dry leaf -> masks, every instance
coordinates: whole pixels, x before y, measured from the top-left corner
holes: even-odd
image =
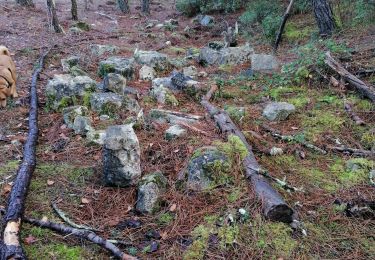
[[[109,221],[108,222],[108,226],[114,227],[114,226],[118,225],[120,221],[118,217],[116,217],[116,218]]]
[[[174,212],[176,210],[177,206],[176,204],[172,204],[169,210],[169,211]]]
[[[82,204],[89,204],[91,201],[90,200],[86,198],[82,198],[81,201]]]
[[[24,239],[24,242],[29,245],[30,245],[36,242],[38,240],[36,238],[31,235],[30,235]]]
[[[161,239],[164,240],[168,237],[168,233],[167,232],[163,232],[159,235],[161,235]]]
[[[47,180],[47,184],[48,186],[52,186],[55,182],[51,180]]]
[[[9,183],[7,185],[6,183],[3,187],[2,193],[5,194],[7,194],[11,191],[12,187]]]

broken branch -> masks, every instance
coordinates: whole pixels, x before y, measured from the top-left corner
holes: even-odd
[[[351,105],[347,102],[345,102],[344,107],[346,111],[350,116],[354,122],[358,125],[365,125],[365,122],[352,110]]]

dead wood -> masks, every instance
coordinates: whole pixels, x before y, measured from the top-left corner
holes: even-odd
[[[344,107],[346,111],[350,116],[354,122],[358,125],[365,125],[366,123],[352,110],[351,105],[347,102],[345,102]]]
[[[282,35],[284,31],[285,25],[289,17],[290,12],[293,4],[294,2],[294,0],[290,0],[290,2],[284,14],[283,19],[278,32],[276,39],[274,48],[274,52],[276,52],[278,48],[280,42],[282,38]]]
[[[358,93],[369,99],[373,102],[375,103],[375,91],[373,87],[369,86],[368,86],[362,81],[350,73],[338,62],[331,56],[330,52],[326,53],[325,63],[332,69],[337,73],[347,82],[353,87],[355,88]]]
[[[341,146],[342,147],[326,147],[330,150],[334,152],[339,152],[349,154],[354,156],[363,157],[375,157],[375,152],[368,150],[358,149]]]
[[[263,202],[263,213],[266,218],[276,221],[280,221],[290,223],[293,221],[293,216],[294,212],[292,208],[287,205],[280,195],[266,180],[263,176],[258,173],[262,171],[252,151],[252,147],[248,143],[244,135],[243,134],[232,121],[226,112],[217,108],[209,102],[210,99],[217,88],[215,84],[206,95],[202,99],[201,104],[207,111],[214,120],[222,132],[227,135],[234,135],[240,138],[248,150],[248,154],[244,159],[243,163],[245,170],[246,176],[250,181],[258,198]]]

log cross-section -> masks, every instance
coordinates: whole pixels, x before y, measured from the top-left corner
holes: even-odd
[[[1,244],[1,252],[0,259],[26,259],[22,248],[20,242],[19,234],[24,210],[24,204],[32,175],[36,165],[36,157],[35,153],[38,136],[38,115],[37,108],[38,104],[37,87],[36,87],[39,74],[42,70],[45,58],[49,51],[47,51],[41,56],[33,73],[30,88],[30,98],[29,121],[29,130],[27,139],[24,148],[23,159],[17,172],[17,176],[14,182],[8,201],[6,212],[4,219],[3,240]]]
[[[287,205],[280,195],[267,181],[263,176],[258,173],[262,170],[257,161],[252,151],[252,147],[248,143],[244,135],[233,122],[226,112],[217,108],[209,102],[210,99],[217,87],[214,85],[202,100],[201,104],[207,111],[217,124],[223,134],[229,135],[232,134],[240,138],[248,150],[248,154],[245,158],[243,162],[247,179],[249,179],[253,186],[255,193],[262,203],[264,216],[269,219],[282,222],[289,223],[293,222],[294,212],[292,208]]]

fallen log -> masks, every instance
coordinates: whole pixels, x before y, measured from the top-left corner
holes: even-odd
[[[332,69],[337,73],[347,82],[353,87],[355,88],[357,92],[358,92],[365,97],[366,97],[375,103],[375,90],[372,86],[368,86],[362,81],[350,73],[338,62],[331,56],[330,52],[327,52],[325,56],[325,63]]]
[[[356,124],[357,125],[365,125],[366,123],[352,110],[351,105],[347,102],[345,102],[344,107],[346,111],[350,116],[352,119]]]
[[[276,52],[278,48],[280,42],[282,38],[282,33],[283,35],[284,28],[290,13],[292,6],[294,2],[294,0],[291,0],[284,14],[283,19],[278,32],[276,39],[274,48],[274,52]]]
[[[88,230],[82,229],[73,228],[62,224],[51,222],[47,220],[41,219],[43,220],[34,219],[26,216],[23,218],[24,222],[25,222],[38,227],[52,230],[59,233],[66,235],[72,235],[78,238],[84,239],[92,242],[102,247],[110,252],[119,259],[126,260],[136,260],[137,258],[130,255],[124,253],[109,240],[103,238]],[[0,212],[4,214],[5,213],[5,209],[0,209]],[[27,259],[25,258],[17,258],[13,257],[12,259]],[[0,258],[3,259],[10,259],[8,258]]]
[[[32,175],[36,165],[36,155],[35,155],[38,136],[38,110],[37,83],[38,77],[43,67],[45,58],[49,52],[49,49],[41,56],[33,73],[30,88],[30,98],[29,121],[29,130],[27,139],[24,148],[23,160],[20,165],[9,197],[5,216],[3,222],[4,223],[3,234],[1,244],[1,255],[0,259],[26,259],[26,257],[20,243],[20,229],[24,211],[24,204]]]
[[[201,104],[207,111],[217,124],[220,129],[224,134],[228,135],[232,134],[240,138],[248,150],[248,154],[244,159],[243,163],[245,170],[246,176],[252,184],[257,197],[261,200],[265,217],[271,220],[289,223],[293,222],[293,216],[294,212],[292,208],[287,205],[280,195],[266,180],[260,173],[262,170],[256,160],[251,147],[243,134],[232,121],[226,112],[217,108],[209,102],[213,94],[217,90],[217,86],[215,84],[210,90],[202,99]]]
[[[330,150],[336,152],[344,153],[355,156],[364,157],[375,157],[375,152],[369,150],[365,150],[352,148],[342,146],[340,147],[326,147]]]

